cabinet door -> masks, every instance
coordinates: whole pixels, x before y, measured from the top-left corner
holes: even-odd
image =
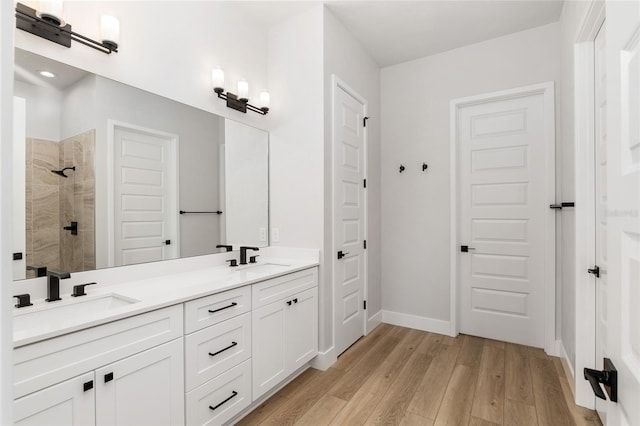
[[[14,401],[14,424],[22,426],[52,426],[77,425],[82,426],[95,425],[94,382],[94,376],[91,372],[25,396]]]
[[[124,359],[96,371],[96,425],[184,425],[184,386],[183,363],[183,338],[173,341]]]
[[[288,374],[292,373],[317,355],[318,348],[317,291],[317,286],[291,297],[294,303],[290,306],[287,306],[286,315],[286,338],[285,342],[286,364],[288,370]]]
[[[285,363],[285,324],[286,312],[289,307],[284,300],[262,307],[253,311],[252,318],[252,354],[253,372],[252,376],[253,386],[253,397],[254,401],[285,378],[288,374]]]

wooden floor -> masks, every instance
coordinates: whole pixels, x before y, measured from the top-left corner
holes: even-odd
[[[240,421],[238,425],[348,425],[371,424],[400,425],[465,425],[481,426],[502,425],[508,426],[529,425],[601,425],[595,412],[574,405],[568,383],[559,359],[547,356],[542,350],[465,335],[455,338],[383,324],[346,351],[331,368],[324,372],[310,368]]]

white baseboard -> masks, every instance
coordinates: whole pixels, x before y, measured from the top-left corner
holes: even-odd
[[[444,335],[451,335],[451,330],[450,321],[447,321],[407,314],[382,310],[382,322],[394,325],[416,329],[423,331],[431,332]]]
[[[569,373],[571,379],[570,382],[572,382],[575,377],[575,372],[562,341],[558,340],[559,357],[561,358],[562,363],[565,370],[565,373]]]
[[[318,370],[325,371],[333,365],[337,361],[337,357],[335,351],[335,346],[333,346],[324,352],[319,352],[317,356],[310,363],[311,367]]]
[[[375,314],[369,318],[368,319],[366,325],[365,335],[367,335],[382,323],[382,309]]]

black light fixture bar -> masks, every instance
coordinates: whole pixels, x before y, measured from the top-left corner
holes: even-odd
[[[70,24],[59,26],[36,15],[36,10],[20,3],[16,4],[16,27],[20,29],[66,47],[71,47],[71,40],[73,40],[107,54],[111,54],[113,52],[117,52],[118,44],[107,42],[99,42],[72,31]]]
[[[241,98],[239,99],[234,93],[228,92],[225,93],[223,88],[214,88],[214,90],[217,94],[218,98],[225,100],[227,104],[227,107],[234,109],[243,113],[245,113],[250,110],[259,114],[264,115],[268,114],[269,108],[265,107],[257,107],[251,104],[246,100]]]

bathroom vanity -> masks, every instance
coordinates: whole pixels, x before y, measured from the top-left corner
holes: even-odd
[[[215,425],[227,423],[240,417],[284,383],[305,369],[318,350],[318,260],[270,258],[266,256],[257,263],[235,268],[219,265],[116,284],[98,284],[87,289],[88,296],[73,298],[63,294],[62,301],[49,303],[35,299],[33,306],[14,310],[14,424],[72,424],[93,425],[114,424]]]

